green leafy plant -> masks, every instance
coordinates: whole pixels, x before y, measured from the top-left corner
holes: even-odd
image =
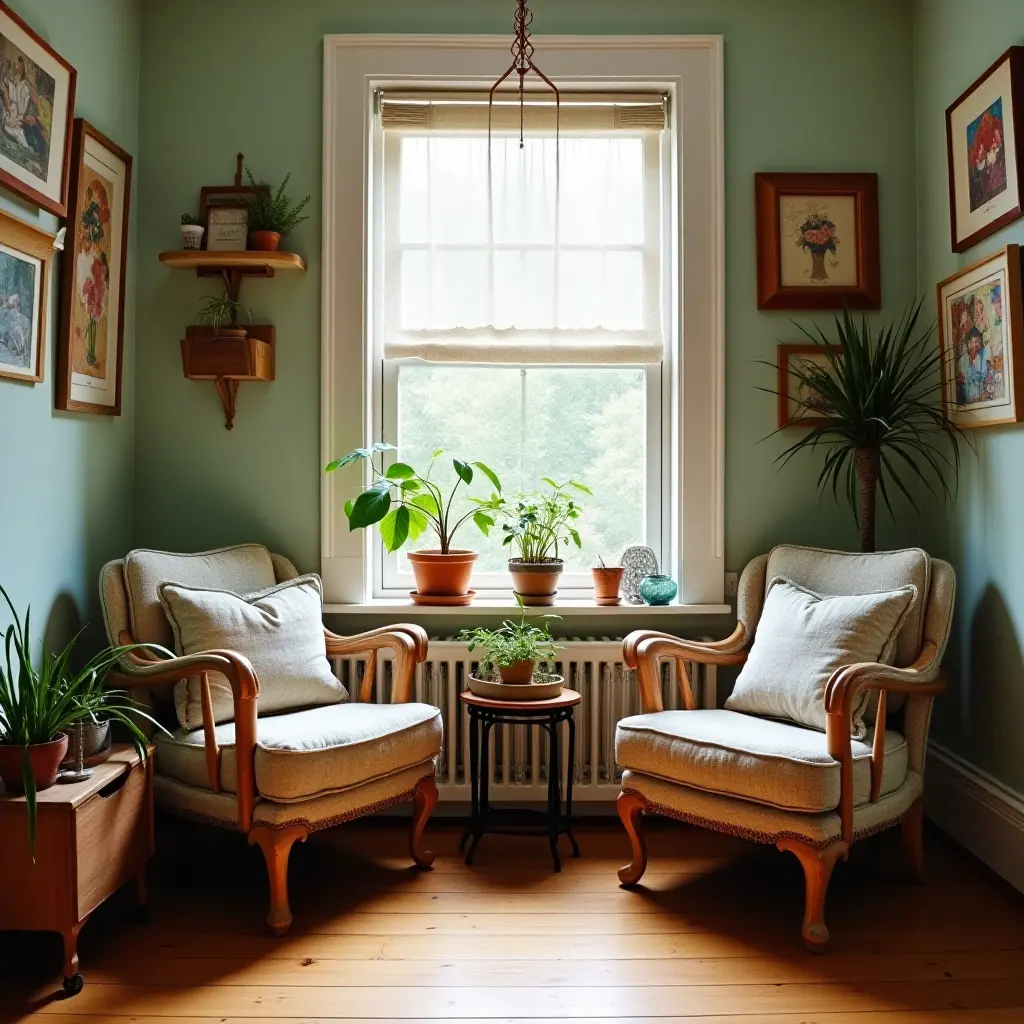
[[[77,721],[85,718],[121,723],[127,730],[133,744],[143,759],[147,754],[147,740],[133,715],[147,719],[159,728],[164,729],[123,691],[105,688],[105,681],[110,671],[125,654],[142,647],[170,655],[169,651],[145,643],[106,648],[92,657],[77,671],[71,667],[70,661],[81,631],[58,653],[43,654],[39,669],[31,661],[30,609],[26,612],[24,627],[6,590],[0,585],[0,592],[14,620],[5,634],[5,667],[0,665],[0,744],[21,746],[22,750],[22,782],[26,800],[30,846],[34,852],[37,820],[36,787],[29,759],[28,746],[50,742]]]
[[[200,216],[188,213],[183,213],[181,216],[181,225],[186,226],[204,226],[202,218]]]
[[[489,674],[496,668],[508,667],[520,661],[549,661],[564,647],[554,642],[547,621],[561,617],[553,614],[542,615],[528,623],[522,600],[517,595],[517,601],[521,610],[521,617],[518,623],[508,620],[503,621],[499,628],[492,630],[480,627],[470,630],[463,629],[458,636],[459,641],[468,641],[468,651],[471,653],[478,648],[483,648],[484,655],[480,661],[482,671]]]
[[[293,206],[285,193],[290,177],[289,172],[274,193],[266,183],[256,181],[247,166],[246,173],[254,192],[249,199],[249,217],[248,230],[253,231],[273,231],[284,237],[300,223],[310,218],[301,212],[310,203],[312,198],[309,194]]]
[[[241,302],[230,299],[226,291],[220,298],[213,296],[207,296],[205,304],[195,316],[194,323],[211,327],[215,334],[223,327],[228,326],[233,327],[237,326],[239,312],[243,312],[251,323],[252,317],[250,309]]]
[[[960,463],[960,443],[968,438],[949,417],[941,401],[941,352],[933,339],[935,324],[918,329],[921,301],[895,321],[872,331],[865,316],[859,325],[848,311],[835,319],[836,341],[830,341],[818,327],[818,337],[800,328],[821,350],[825,361],[803,360],[786,369],[815,411],[815,424],[775,460],[783,466],[800,451],[825,449],[825,460],[817,481],[822,493],[830,487],[838,503],[841,487],[859,527],[862,551],[875,551],[877,494],[879,490],[891,516],[891,487],[895,487],[918,509],[909,485],[917,479],[935,496],[953,497],[946,474],[958,475]]]
[[[520,494],[511,499],[496,495],[487,500],[471,499],[485,512],[495,514],[503,518],[504,545],[515,547],[524,562],[539,563],[559,558],[559,545],[573,543],[578,550],[582,545],[580,535],[575,525],[582,512],[574,497],[574,493],[593,494],[586,485],[573,480],[560,484],[546,476],[542,481],[550,487],[548,491]]]
[[[435,449],[425,473],[421,473],[406,463],[397,461],[384,469],[384,452],[398,450],[395,446],[382,441],[369,448],[359,448],[328,464],[324,471],[329,473],[352,463],[368,460],[373,482],[355,499],[346,502],[345,509],[350,531],[378,524],[385,546],[390,553],[398,550],[408,541],[415,541],[430,528],[437,535],[441,553],[449,554],[457,531],[471,519],[484,536],[495,523],[494,518],[478,506],[461,515],[452,507],[460,486],[473,484],[476,468],[494,487],[491,498],[484,505],[500,498],[501,484],[497,475],[485,463],[451,459],[456,479],[447,494],[432,478],[437,462],[445,453],[443,449]],[[379,456],[379,466],[373,461]]]

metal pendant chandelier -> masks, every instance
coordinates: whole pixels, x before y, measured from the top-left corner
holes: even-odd
[[[514,20],[515,36],[511,47],[512,61],[509,67],[494,84],[489,91],[488,112],[488,148],[490,149],[491,130],[494,98],[499,87],[514,74],[518,75],[518,89],[520,109],[520,148],[524,148],[526,76],[532,72],[554,94],[556,113],[556,125],[555,129],[556,149],[559,132],[560,110],[560,94],[558,88],[534,62],[534,47],[531,41],[530,27],[533,19],[533,14],[528,7],[526,0],[518,0]]]

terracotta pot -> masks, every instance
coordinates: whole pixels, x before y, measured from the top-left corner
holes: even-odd
[[[474,564],[478,556],[476,552],[458,549],[445,554],[438,550],[424,550],[407,553],[415,576],[418,594],[424,597],[442,597],[463,596],[467,594]]]
[[[533,674],[537,663],[533,660],[519,660],[507,666],[499,666],[498,670],[503,683],[510,684],[524,684],[532,682]]]
[[[619,591],[624,570],[623,567],[595,567],[591,570],[594,583],[595,595],[595,602],[599,605],[618,605],[620,601]]]
[[[29,759],[37,790],[50,788],[56,781],[60,766],[68,747],[68,735],[59,732],[55,739],[46,743],[30,745],[28,749]],[[19,793],[23,792],[22,781],[22,747],[4,743],[0,748],[0,777],[7,793]]]
[[[272,231],[251,231],[248,236],[250,249],[258,251],[274,251],[278,250],[281,238],[280,233]]]
[[[529,606],[541,606],[552,605],[557,591],[558,578],[563,570],[563,561],[559,559],[550,559],[540,562],[527,562],[521,559],[510,559],[508,563],[509,571],[512,577],[514,592],[523,600],[523,604]]]

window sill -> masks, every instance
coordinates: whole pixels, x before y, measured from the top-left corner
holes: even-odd
[[[324,614],[367,615],[390,614],[407,614],[415,618],[428,616],[439,617],[463,617],[485,614],[517,615],[520,610],[517,604],[505,598],[477,598],[471,605],[459,606],[414,604],[410,599],[384,597],[361,603],[344,604],[336,603],[324,604]],[[530,607],[526,609],[528,615],[551,613],[564,617],[592,617],[611,618],[633,616],[722,616],[732,614],[733,608],[728,604],[691,604],[673,603],[661,606],[622,604],[615,606],[599,606],[591,599],[564,598],[549,606]]]

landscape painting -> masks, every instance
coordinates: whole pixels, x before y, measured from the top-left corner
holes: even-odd
[[[5,376],[33,381],[40,377],[40,345],[39,300],[41,281],[41,261],[0,243],[0,372]]]

